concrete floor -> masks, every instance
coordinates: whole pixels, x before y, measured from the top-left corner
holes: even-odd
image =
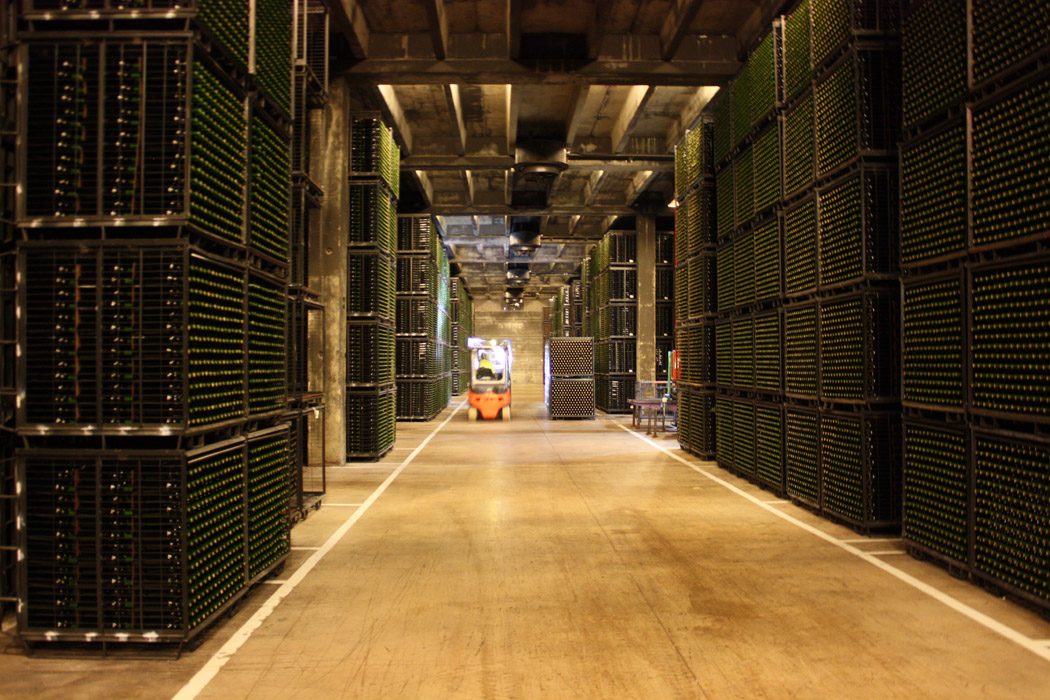
[[[1050,649],[1050,622],[901,553],[898,541],[862,538],[680,452],[671,435],[655,441],[725,483],[715,481],[623,430],[629,418],[601,416],[592,422],[546,420],[539,387],[517,387],[513,422],[470,424],[461,409],[400,472],[397,468],[461,401],[430,424],[399,424],[398,446],[382,463],[331,469],[326,506],[293,529],[294,556],[279,578],[301,580],[296,586],[262,585],[194,651],[177,660],[118,654],[106,659],[25,656],[6,630],[0,657],[0,698],[171,698],[246,698],[561,699],[952,698],[1050,698],[1050,662],[802,526],[877,554],[877,558]],[[272,594],[279,590],[288,594],[250,633]],[[293,572],[311,556],[316,564],[303,578]],[[229,660],[210,679],[197,672],[218,669],[216,655]]]

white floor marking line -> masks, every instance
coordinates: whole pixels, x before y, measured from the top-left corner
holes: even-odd
[[[763,501],[764,503],[772,505],[779,504],[790,504],[791,502],[792,501],[782,500],[769,500],[767,501]]]
[[[321,548],[317,546],[291,546],[289,550],[296,551],[315,551]]]
[[[263,584],[272,585],[282,585],[288,582],[285,580],[281,580],[277,579],[269,580],[270,579],[262,581]]]
[[[776,516],[838,547],[880,569],[994,632],[1017,644],[1045,660],[1050,662],[1050,648],[926,583],[872,555],[848,544],[796,518],[785,511],[774,508],[711,472],[701,469],[678,455],[625,426],[621,425],[622,429],[681,463]]]
[[[186,684],[173,696],[173,700],[194,700],[228,661],[273,612],[284,598],[292,592],[321,560],[332,550],[393,482],[438,433],[447,425],[461,408],[466,405],[465,401],[459,404],[440,425],[435,428],[405,459],[369,497],[361,508],[354,511],[317,551],[312,554],[224,644]]]

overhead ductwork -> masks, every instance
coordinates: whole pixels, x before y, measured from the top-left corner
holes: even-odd
[[[506,278],[508,285],[524,285],[530,278],[531,274],[530,269],[528,264],[516,263],[509,263],[507,267]]]
[[[508,234],[508,257],[512,258],[519,257],[533,257],[541,244],[541,235],[540,231],[541,221],[539,217],[512,217]]]
[[[518,141],[515,150],[514,176],[512,182],[511,206],[543,208],[547,206],[550,193],[558,176],[568,168],[566,143],[543,139]]]

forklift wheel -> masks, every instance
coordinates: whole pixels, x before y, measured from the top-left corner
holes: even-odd
[[[473,422],[478,420],[478,409],[475,407],[470,407],[468,410],[468,420]]]
[[[501,411],[501,419],[508,422],[511,418],[511,408],[508,404],[507,406],[503,407]]]

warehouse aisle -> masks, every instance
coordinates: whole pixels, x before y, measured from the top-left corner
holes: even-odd
[[[471,424],[461,410],[420,452],[207,684],[197,680],[183,697],[230,698],[522,698],[1044,698],[1050,696],[1050,663],[841,549],[783,520],[623,430],[627,417],[602,417],[592,422],[545,420],[539,387],[517,387],[514,422]],[[59,689],[77,687],[76,697],[173,697],[270,595],[265,585],[197,651],[177,661],[26,659],[10,649],[0,659],[5,697],[54,697]],[[280,576],[285,579],[338,529],[453,408],[431,424],[399,424],[399,446],[382,463],[332,470],[327,506],[293,530],[296,558]],[[857,544],[1031,637],[1050,639],[1050,623],[898,553],[896,541],[878,539]],[[820,530],[851,541],[859,536],[787,504],[773,503]],[[767,502],[774,497],[711,467],[712,474]],[[677,445],[670,435],[657,441],[670,449]]]

